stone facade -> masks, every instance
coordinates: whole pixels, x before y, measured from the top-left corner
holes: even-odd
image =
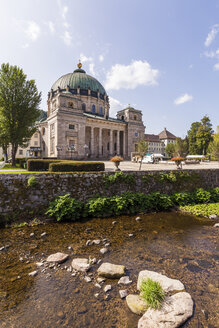
[[[109,115],[110,106],[108,97],[102,85],[94,78],[86,74],[79,64],[77,69],[72,73],[64,75],[54,83],[48,95],[48,116],[46,121],[41,122],[37,125],[40,136],[40,153],[36,153],[32,147],[31,155],[45,157],[57,157],[63,159],[103,158],[107,159],[115,155],[121,155],[126,159],[130,158],[131,152],[136,151],[136,144],[139,140],[144,138],[145,127],[142,120],[142,112],[129,106],[123,110],[118,112],[117,118],[111,118]]]
[[[22,214],[25,218],[30,217],[30,212],[32,217],[40,211],[44,213],[50,201],[54,200],[58,196],[68,193],[73,197],[81,201],[85,201],[97,193],[101,196],[108,196],[119,195],[125,192],[130,192],[134,193],[138,192],[149,193],[158,191],[165,193],[188,191],[192,191],[200,187],[205,189],[217,187],[219,184],[219,169],[205,169],[201,170],[186,170],[191,176],[191,180],[184,183],[177,183],[159,182],[156,178],[147,183],[142,177],[152,174],[156,176],[162,173],[168,173],[172,171],[134,171],[122,172],[125,174],[133,175],[134,179],[134,184],[126,183],[125,181],[106,186],[104,182],[104,177],[115,173],[111,172],[81,173],[61,173],[57,174],[53,173],[38,174],[34,174],[36,181],[36,185],[28,188],[28,178],[34,175],[30,173],[20,174],[2,174],[0,184],[0,216],[7,215],[12,219],[18,215]],[[200,178],[193,179],[194,174]]]

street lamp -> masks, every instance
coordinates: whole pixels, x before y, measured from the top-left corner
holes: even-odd
[[[87,144],[85,144],[84,146],[85,156],[85,160],[88,156],[88,151],[87,153],[88,148],[89,148]]]
[[[73,144],[74,145],[69,145],[67,146],[69,151],[70,151],[71,155],[70,159],[72,160],[72,158],[73,160],[72,155],[75,150],[75,145]]]
[[[63,147],[62,146],[58,146],[57,144],[56,148],[58,153],[58,159],[59,157],[59,152],[63,150]]]

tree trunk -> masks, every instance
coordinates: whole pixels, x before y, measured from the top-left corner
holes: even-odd
[[[142,163],[142,159],[144,158],[141,157],[140,161],[139,172],[141,169]]]
[[[2,146],[4,157],[5,162],[9,161],[8,160],[8,155],[7,151],[8,145],[4,144]]]
[[[12,167],[16,167],[16,155],[18,146],[14,144],[12,144]]]

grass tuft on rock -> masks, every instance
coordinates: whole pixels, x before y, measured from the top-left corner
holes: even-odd
[[[162,288],[159,282],[153,281],[152,279],[148,278],[142,281],[140,288],[141,295],[148,307],[155,309],[156,309],[160,308],[163,301],[165,297],[165,293]]]

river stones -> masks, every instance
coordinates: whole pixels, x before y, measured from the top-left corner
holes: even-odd
[[[47,257],[46,261],[49,262],[54,262],[59,264],[62,263],[68,259],[68,254],[60,253],[62,252],[58,252],[56,253],[51,255]]]
[[[34,277],[39,273],[36,271],[32,271],[34,272],[30,272],[28,275],[32,277]]]
[[[137,295],[136,295],[131,294],[126,297],[126,301],[129,308],[132,312],[139,315],[144,314],[147,309],[147,306],[141,296]]]
[[[153,271],[143,270],[145,271],[140,271],[139,276],[138,274],[137,288],[139,291],[143,279],[145,279],[149,278],[160,283],[161,286],[165,292],[176,291],[181,291],[185,289],[184,285],[178,280],[169,278],[166,276]]]
[[[89,270],[91,266],[88,260],[89,259],[83,258],[75,258],[74,260],[73,258],[72,265],[71,263],[73,269],[77,270],[78,271],[85,272]]]
[[[124,276],[120,278],[118,282],[118,284],[120,284],[127,285],[132,283],[132,280],[129,279],[129,276]]]
[[[119,294],[121,298],[121,299],[126,298],[128,294],[128,290],[119,290]]]
[[[167,298],[163,305],[161,309],[156,310],[149,308],[141,318],[138,322],[138,328],[176,328],[182,325],[186,320],[192,316],[193,312],[193,302],[191,297],[189,293],[183,292],[179,292]]]
[[[124,276],[125,272],[125,266],[121,265],[117,265],[109,263],[105,262],[107,263],[102,263],[100,267],[99,267],[97,271],[99,276],[103,276],[102,277],[115,279]]]

